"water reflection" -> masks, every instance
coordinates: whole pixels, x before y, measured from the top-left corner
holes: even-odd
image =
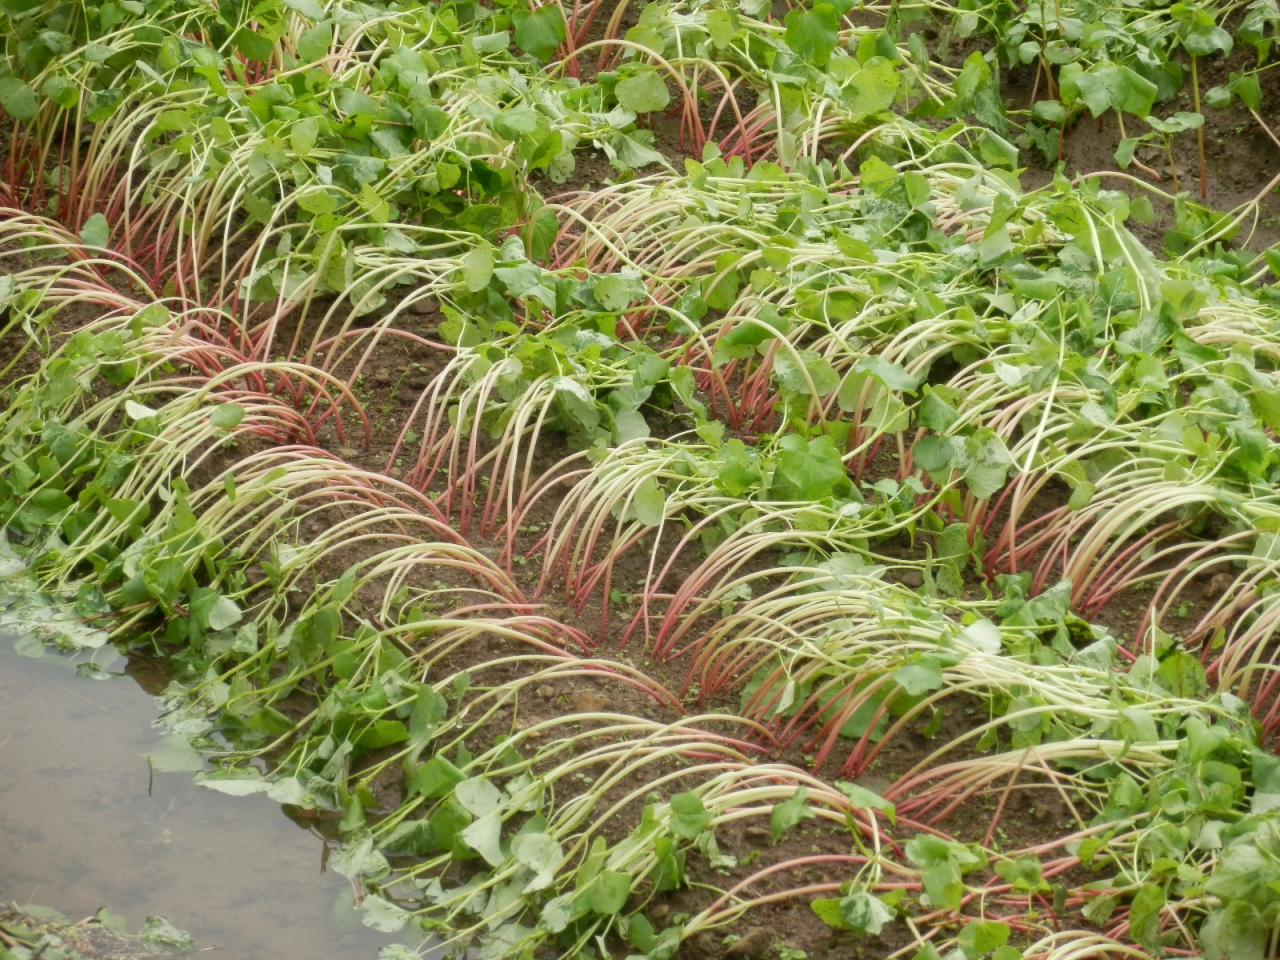
[[[158,743],[154,703],[135,682],[121,675],[97,682],[77,675],[73,663],[50,655],[38,660],[18,655],[12,638],[0,636],[0,893],[5,899],[48,905],[78,920],[105,906],[137,929],[148,914],[161,914],[196,937],[198,947],[219,947],[211,956],[229,960],[352,960],[376,957],[378,946],[391,940],[360,925],[349,883],[337,874],[321,874],[322,839],[295,826],[267,796],[231,797],[191,784],[191,773],[150,773],[144,755]],[[122,670],[123,660],[108,668]]]

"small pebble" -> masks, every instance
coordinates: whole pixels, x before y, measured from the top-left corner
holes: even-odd
[[[420,316],[432,314],[438,312],[439,308],[439,302],[435,298],[427,297],[413,302],[410,306],[410,311],[415,314]]]
[[[905,586],[912,588],[917,588],[923,585],[924,581],[923,572],[913,568],[902,571],[900,575],[900,582]]]
[[[767,828],[756,826],[749,826],[744,831],[745,838],[750,842],[757,845],[766,845],[771,843],[772,837],[771,831]]]

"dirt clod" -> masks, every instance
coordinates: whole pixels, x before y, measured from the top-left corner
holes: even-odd
[[[1225,594],[1234,582],[1234,578],[1228,573],[1220,572],[1207,581],[1202,588],[1202,597],[1207,600],[1215,600]]]
[[[917,569],[908,569],[901,572],[899,582],[908,587],[913,588],[918,588],[922,586],[924,581],[923,572]]]
[[[739,958],[743,960],[755,960],[766,957],[773,942],[773,935],[768,930],[758,927],[749,928],[741,938],[730,945],[724,952],[724,957],[728,960]]]
[[[572,703],[575,711],[583,713],[593,713],[606,711],[609,707],[608,699],[600,695],[587,692],[575,692],[572,696]]]

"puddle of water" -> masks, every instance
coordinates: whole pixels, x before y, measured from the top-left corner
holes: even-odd
[[[267,796],[231,797],[193,784],[191,773],[150,773],[144,755],[159,742],[154,701],[127,676],[95,681],[77,675],[72,662],[51,655],[37,661],[17,654],[12,638],[0,634],[0,894],[6,900],[51,906],[78,920],[104,907],[127,918],[130,929],[137,930],[148,914],[161,914],[196,938],[197,947],[215,947],[218,960],[372,960],[381,945],[394,940],[360,925],[349,882],[337,874],[321,874],[322,839],[294,825]]]

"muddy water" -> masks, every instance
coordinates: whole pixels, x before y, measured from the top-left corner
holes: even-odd
[[[33,659],[17,654],[13,637],[0,635],[0,898],[55,907],[77,920],[103,907],[126,917],[131,929],[138,929],[148,914],[161,914],[196,938],[197,947],[218,947],[208,956],[228,960],[371,960],[389,939],[360,925],[349,883],[339,875],[321,872],[322,839],[294,825],[267,796],[231,797],[193,784],[191,773],[150,773],[145,755],[159,742],[154,701],[128,676],[96,680],[77,675],[74,664],[55,656]],[[124,664],[100,653],[97,660],[109,670],[121,670]]]

